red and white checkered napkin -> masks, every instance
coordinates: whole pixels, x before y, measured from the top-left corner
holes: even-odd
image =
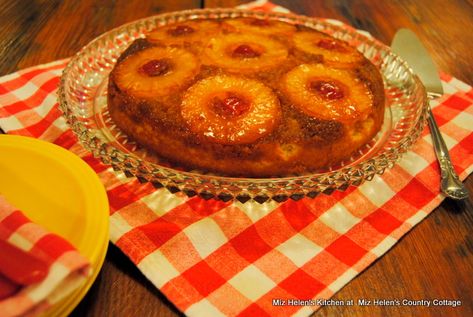
[[[44,311],[70,294],[85,282],[91,271],[89,263],[74,247],[60,236],[48,232],[40,226],[32,222],[20,211],[11,205],[0,195],[0,239],[5,241],[25,251],[45,263],[48,268],[48,272],[45,278],[37,283],[22,287],[11,296],[0,300],[0,316],[4,317],[17,316],[34,316]],[[8,261],[8,259],[0,259],[0,261]]]
[[[273,299],[325,299],[331,296],[396,243],[399,239],[438,205],[444,197],[439,191],[439,170],[432,147],[429,131],[425,130],[421,138],[396,166],[359,187],[325,196],[281,203],[271,202],[263,204],[248,202],[244,204],[237,202],[206,201],[198,197],[188,198],[181,194],[173,194],[115,173],[84,150],[67,126],[57,107],[55,93],[61,71],[67,61],[53,63],[23,70],[0,79],[0,125],[7,133],[32,136],[56,143],[79,155],[97,172],[106,187],[111,207],[110,222],[111,239],[176,306],[189,316],[306,316],[318,308],[317,304],[306,306],[273,306]],[[432,104],[455,166],[463,180],[473,169],[473,91],[471,87],[448,75],[442,74],[445,95]],[[284,10],[269,3],[260,1],[256,5],[259,9]]]

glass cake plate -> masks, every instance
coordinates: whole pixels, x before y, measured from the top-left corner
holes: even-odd
[[[115,171],[121,171],[130,177],[136,176],[142,182],[150,182],[157,187],[166,187],[172,192],[182,191],[189,196],[199,195],[206,199],[214,198],[224,200],[237,199],[242,202],[253,199],[261,203],[271,199],[279,202],[289,199],[297,200],[306,196],[314,197],[320,193],[329,194],[336,190],[344,190],[351,186],[357,186],[392,167],[419,137],[426,123],[428,101],[424,87],[405,62],[381,43],[351,28],[340,26],[329,20],[277,13],[260,12],[231,9],[198,9],[157,15],[133,22],[114,29],[100,36],[81,49],[69,62],[62,75],[59,90],[59,105],[69,125],[85,147],[106,164],[111,165]],[[308,175],[299,175],[277,178],[242,178],[221,176],[174,166],[131,141],[111,121],[107,107],[107,90],[108,76],[121,53],[136,39],[144,37],[148,32],[165,25],[188,20],[203,18],[216,19],[230,17],[252,17],[278,20],[310,27],[351,43],[379,68],[384,80],[386,99],[386,109],[383,127],[373,140],[362,148],[349,159],[327,169]]]

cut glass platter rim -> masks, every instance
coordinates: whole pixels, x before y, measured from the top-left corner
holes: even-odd
[[[278,13],[229,9],[197,9],[156,15],[121,26],[103,34],[81,49],[70,61],[63,72],[58,93],[59,105],[67,122],[82,144],[105,164],[111,165],[117,171],[121,171],[130,177],[136,176],[142,182],[150,182],[157,187],[166,187],[172,192],[182,191],[189,196],[199,195],[206,199],[215,198],[226,201],[235,198],[243,202],[253,198],[260,203],[269,200],[283,201],[289,198],[296,200],[306,196],[313,197],[320,193],[329,194],[336,190],[346,190],[350,185],[357,186],[392,167],[419,137],[426,123],[428,102],[424,87],[406,63],[386,46],[374,39],[349,27],[342,27],[332,20]],[[314,174],[273,178],[244,178],[220,176],[201,172],[180,170],[164,162],[158,161],[142,148],[136,146],[120,133],[107,116],[106,89],[109,74],[121,53],[136,39],[144,37],[146,33],[165,25],[189,20],[207,18],[214,19],[231,17],[251,17],[277,20],[309,27],[347,41],[356,47],[380,69],[385,84],[386,100],[385,122],[382,129],[370,144],[364,147],[355,156],[335,167]]]

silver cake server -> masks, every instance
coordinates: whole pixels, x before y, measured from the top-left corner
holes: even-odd
[[[427,51],[418,38],[413,32],[407,29],[399,29],[395,35],[391,45],[392,51],[405,60],[422,82],[426,88],[429,99],[434,99],[443,95],[443,89],[439,75],[434,63]],[[468,191],[459,178],[453,167],[447,148],[431,110],[429,106],[428,115],[428,120],[431,132],[435,152],[438,159],[441,171],[441,190],[449,197],[460,200],[468,198]]]

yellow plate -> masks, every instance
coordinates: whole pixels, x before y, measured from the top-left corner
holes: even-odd
[[[67,316],[81,300],[85,295],[97,276],[103,263],[108,246],[109,230],[109,207],[105,190],[98,177],[92,169],[77,156],[59,146],[32,138],[8,135],[0,135],[0,193],[6,197],[8,201],[23,211],[33,221],[41,225],[49,231],[59,234],[73,244],[83,256],[89,259],[93,269],[93,273],[81,287],[49,309],[45,315],[50,316]]]

